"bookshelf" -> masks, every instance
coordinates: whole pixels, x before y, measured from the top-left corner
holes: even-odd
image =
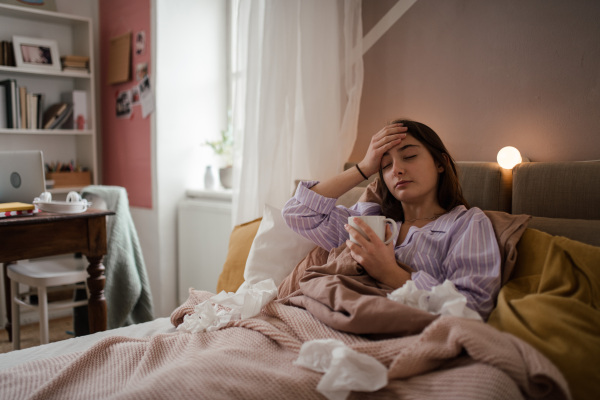
[[[97,119],[95,113],[95,91],[93,37],[92,22],[90,18],[5,4],[0,4],[0,40],[12,40],[12,36],[23,36],[31,38],[48,39],[57,41],[59,56],[72,55],[80,55],[89,57],[89,71],[59,71],[7,66],[0,66],[0,80],[15,79],[18,86],[25,86],[30,93],[40,93],[44,94],[43,110],[60,101],[63,94],[75,90],[80,90],[86,92],[87,114],[88,119],[86,129],[26,129],[0,128],[0,150],[43,150],[45,162],[68,162],[72,160],[91,171],[92,184],[97,184],[98,169],[97,150]],[[81,187],[65,187],[50,189],[54,193],[65,193],[71,190],[77,190]]]

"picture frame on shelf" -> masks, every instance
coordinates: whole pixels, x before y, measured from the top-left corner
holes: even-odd
[[[16,67],[21,68],[34,69],[42,72],[53,71],[61,71],[61,61],[57,42],[53,40],[37,38],[32,38],[21,36],[14,36],[12,37]]]

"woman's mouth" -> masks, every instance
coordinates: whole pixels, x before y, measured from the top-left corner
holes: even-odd
[[[395,186],[398,189],[403,188],[412,181],[404,180],[400,180],[402,181],[398,181]]]

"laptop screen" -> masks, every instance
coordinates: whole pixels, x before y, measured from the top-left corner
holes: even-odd
[[[42,151],[0,151],[0,203],[11,202],[17,202],[32,203],[35,197],[39,197],[41,193],[45,191],[45,181],[43,155]]]

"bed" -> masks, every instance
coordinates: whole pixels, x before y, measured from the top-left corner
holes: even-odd
[[[327,310],[324,314],[291,305],[290,299],[304,295],[297,282],[310,266],[319,266],[328,256],[284,226],[278,209],[266,205],[263,218],[235,227],[231,234],[228,255],[215,294],[190,289],[189,298],[167,318],[0,355],[0,398],[303,398],[495,398],[593,399],[600,393],[600,214],[600,161],[581,162],[524,163],[507,172],[494,163],[458,162],[459,176],[468,202],[485,210],[493,222],[503,259],[503,284],[495,308],[487,322],[451,315],[439,315],[393,303],[383,296],[365,296],[384,306],[368,314],[345,303],[339,313],[336,304],[314,308]],[[368,192],[367,181],[338,200],[339,204],[352,204]],[[359,276],[352,284],[362,297],[363,277],[351,271],[347,275]],[[203,320],[222,318],[211,328],[197,328]],[[348,333],[349,322],[360,329],[369,328],[365,333]],[[280,287],[273,301],[269,278]],[[330,291],[324,297],[336,298]]]

